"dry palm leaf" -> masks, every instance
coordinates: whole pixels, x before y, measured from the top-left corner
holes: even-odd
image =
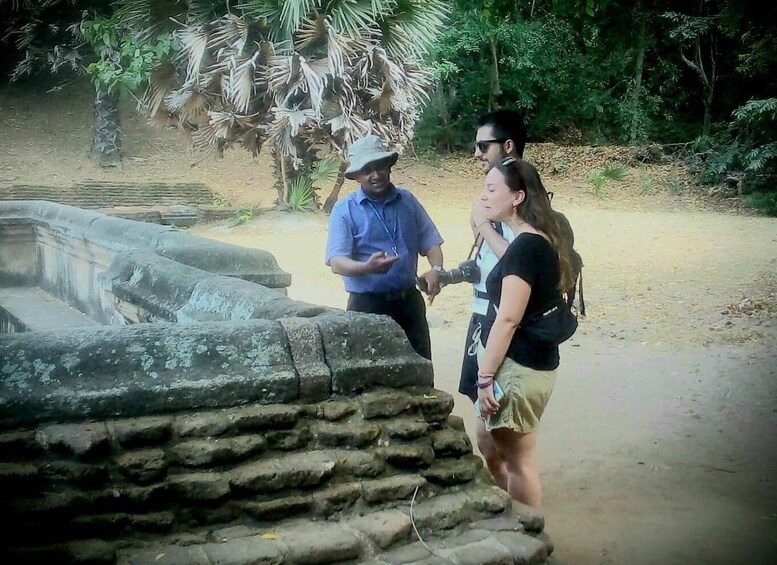
[[[242,55],[247,43],[248,37],[248,24],[241,18],[232,14],[228,14],[222,18],[212,30],[207,45],[209,49],[218,49],[227,47],[236,51],[237,55]]]
[[[312,18],[308,18],[304,20],[297,34],[294,44],[295,50],[299,52],[304,50],[319,41],[323,40],[327,35],[326,15],[318,13]]]
[[[330,71],[327,59],[321,59],[310,62],[305,57],[299,56],[299,62],[301,71],[306,83],[306,89],[310,97],[310,102],[317,115],[320,115],[323,98],[323,94],[327,81],[327,76]]]
[[[256,60],[258,56],[258,51],[251,57],[246,57],[242,59],[230,58],[229,72],[222,83],[223,93],[225,100],[233,105],[236,111],[243,113],[247,113],[249,109],[254,91],[254,76],[256,68]]]
[[[186,74],[187,80],[199,74],[202,63],[208,44],[208,36],[200,26],[190,26],[176,32],[177,37],[181,43],[181,58],[186,61],[187,67]]]
[[[212,106],[212,99],[206,94],[192,89],[190,85],[185,85],[179,89],[171,92],[165,97],[165,102],[169,111],[177,114],[180,120],[185,123],[196,123],[199,117],[205,115]]]
[[[175,67],[171,64],[164,64],[159,66],[152,71],[148,86],[139,104],[144,108],[148,116],[154,117],[162,106],[168,94],[178,86],[178,77]]]

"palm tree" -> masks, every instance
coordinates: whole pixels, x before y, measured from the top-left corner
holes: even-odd
[[[292,179],[309,171],[314,162],[327,155],[337,155],[341,161],[339,178],[324,207],[328,211],[337,199],[345,168],[345,154],[353,140],[371,132],[383,137],[389,144],[401,150],[413,138],[415,125],[430,87],[429,76],[419,60],[430,48],[447,17],[447,7],[441,0],[245,0],[232,9],[224,2],[171,2],[189,9],[175,20],[181,25],[176,33],[181,45],[181,59],[155,69],[142,103],[149,116],[172,115],[190,136],[193,147],[207,155],[218,155],[236,143],[257,154],[267,144],[276,158],[279,182],[277,186],[279,203],[287,203]],[[120,7],[136,32],[150,34],[159,22],[152,13],[153,0],[119,0]]]

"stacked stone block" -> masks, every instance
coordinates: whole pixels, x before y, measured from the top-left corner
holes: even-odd
[[[410,515],[411,502],[416,529],[423,538],[437,539],[475,520],[502,515],[510,503],[504,493],[477,480],[483,470],[459,419],[450,415],[453,397],[441,391],[426,388],[401,390],[381,389],[348,398],[309,404],[252,405],[219,410],[78,423],[45,424],[32,429],[8,431],[0,435],[0,492],[11,519],[5,530],[8,562],[38,562],[49,558],[58,562],[183,563],[254,563],[364,561],[399,563],[428,549],[411,546],[399,552],[393,548],[409,544],[414,538]],[[520,522],[509,518],[510,534],[494,534],[482,526],[465,538],[476,544],[499,535],[511,535],[535,548],[532,554],[545,559],[545,544],[524,536]],[[465,544],[438,543],[436,559],[457,554]]]

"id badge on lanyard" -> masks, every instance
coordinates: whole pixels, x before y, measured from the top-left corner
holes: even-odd
[[[397,232],[399,220],[398,215],[393,227],[393,233],[389,228],[384,217],[385,214],[385,204],[383,209],[384,215],[381,215],[372,203],[368,201],[370,207],[382,226],[391,243],[391,252],[398,257]]]

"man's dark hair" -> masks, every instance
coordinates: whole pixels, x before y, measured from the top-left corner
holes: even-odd
[[[514,143],[519,157],[523,158],[524,149],[526,144],[527,134],[522,114],[518,111],[507,109],[501,109],[481,115],[477,123],[477,128],[487,126],[491,127],[493,134],[496,139],[511,139]]]

